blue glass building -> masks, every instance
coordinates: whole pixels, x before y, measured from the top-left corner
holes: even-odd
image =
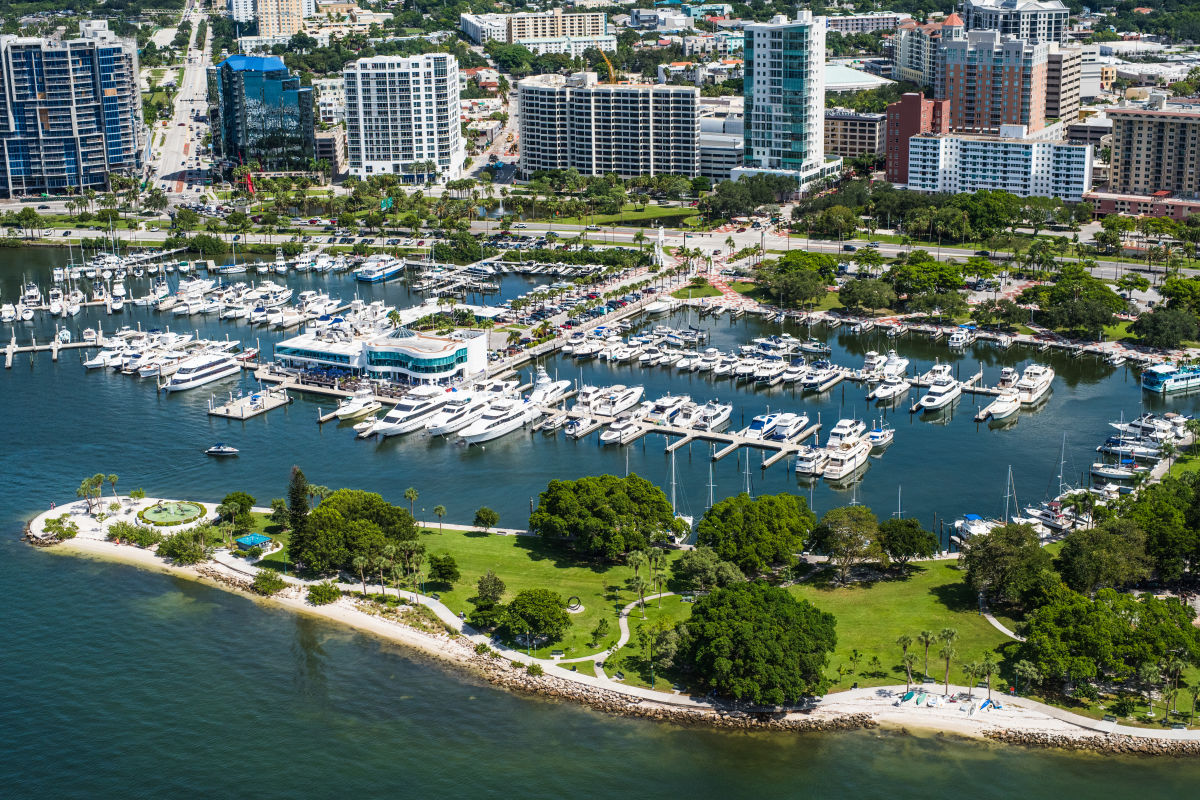
[[[142,170],[146,136],[139,85],[136,44],[115,37],[104,21],[90,20],[82,22],[80,39],[60,41],[28,37],[0,36],[0,147],[2,151],[0,194],[13,196],[107,188],[109,173],[136,175]]]
[[[291,75],[281,59],[273,56],[234,55],[209,70],[210,119],[213,131],[213,150],[215,158],[226,169],[256,161],[266,170],[281,171],[306,168],[315,151],[314,107],[311,87],[301,86],[299,78]]]

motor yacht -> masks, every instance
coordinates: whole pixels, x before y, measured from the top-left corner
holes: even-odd
[[[622,415],[607,428],[600,436],[600,440],[603,445],[624,445],[635,440],[644,426],[630,415]]]
[[[719,350],[715,348],[708,348],[700,354],[699,359],[696,366],[696,370],[700,372],[711,372],[721,359],[721,354]]]
[[[833,385],[842,376],[841,372],[827,361],[819,360],[814,362],[808,372],[801,381],[802,391],[823,391]]]
[[[796,453],[795,470],[798,474],[812,476],[820,476],[824,471],[829,461],[829,453],[826,449],[813,446],[804,446]]]
[[[947,341],[948,346],[952,348],[963,348],[969,346],[975,341],[976,333],[974,329],[966,327],[960,327],[951,333]]]
[[[959,382],[950,377],[940,377],[933,381],[925,395],[920,398],[919,403],[920,407],[923,411],[930,412],[946,408],[961,397],[961,386]]]
[[[484,413],[494,398],[493,394],[482,392],[460,392],[455,395],[445,407],[426,422],[426,428],[431,435],[446,435],[459,431],[477,421]]]
[[[1021,406],[1020,393],[1014,388],[1006,388],[1001,390],[998,396],[990,403],[978,412],[975,419],[982,421],[987,419],[1000,420],[1010,417],[1018,411]]]
[[[895,375],[887,375],[868,395],[868,399],[883,402],[891,401],[903,396],[911,390],[911,384],[901,376]]]
[[[755,441],[768,439],[773,432],[779,419],[782,415],[779,413],[768,413],[755,416],[748,427],[740,434],[746,439]]]
[[[595,398],[588,404],[592,411],[597,415],[615,417],[638,404],[642,399],[644,392],[644,386],[626,386],[618,384],[611,387],[601,395]]]
[[[443,388],[430,385],[420,385],[415,387],[403,397],[396,404],[371,430],[371,434],[377,434],[384,438],[411,432],[421,428],[451,400],[451,394]]]
[[[690,401],[690,397],[686,395],[666,395],[655,401],[653,406],[646,418],[647,422],[658,424],[667,424],[672,423],[684,405]]]
[[[491,403],[479,419],[459,432],[460,438],[469,445],[481,443],[495,439],[517,430],[541,413],[529,403],[509,398],[502,398]]]
[[[560,380],[556,381],[551,378],[544,368],[539,367],[532,391],[529,396],[528,401],[535,406],[554,405],[571,389],[571,382],[567,380]]]
[[[781,358],[769,358],[762,361],[755,372],[754,379],[756,384],[760,386],[773,386],[782,382],[784,373],[788,370],[788,363]]]
[[[789,441],[803,432],[809,427],[810,419],[807,415],[790,412],[786,412],[779,415],[775,422],[775,426],[767,438],[776,441]]]
[[[356,391],[349,398],[345,398],[338,406],[335,412],[338,420],[346,420],[353,419],[371,414],[381,409],[383,404],[376,400],[373,388],[369,386],[364,386]]]
[[[827,448],[831,450],[862,439],[866,432],[866,424],[861,420],[849,418],[841,418],[830,431],[827,441]]]
[[[797,357],[790,362],[781,376],[782,382],[786,384],[793,384],[802,380],[808,372],[807,360],[803,357]]]
[[[711,400],[701,408],[692,425],[694,429],[711,432],[720,430],[728,423],[732,410],[732,404],[721,403],[715,400]]]
[[[739,382],[753,381],[759,367],[762,363],[761,359],[754,357],[747,357],[740,360],[734,371],[734,375]]]
[[[901,376],[905,375],[909,364],[909,360],[897,354],[896,350],[893,349],[888,351],[887,356],[882,367],[882,372],[884,376]]]
[[[731,355],[725,355],[720,357],[716,364],[712,368],[713,375],[716,377],[731,377],[742,359]]]
[[[875,351],[868,351],[865,356],[862,371],[863,375],[873,375],[882,371],[888,360],[886,356],[882,355]]]
[[[225,353],[209,353],[194,356],[183,362],[162,388],[168,392],[181,391],[198,387],[222,379],[241,374],[242,366],[236,359]]]
[[[848,478],[866,463],[872,448],[872,444],[866,437],[845,443],[836,449],[828,447],[828,458],[822,474],[827,481],[835,481]]]
[[[1045,396],[1050,389],[1055,375],[1055,371],[1051,367],[1035,364],[1030,364],[1024,370],[1015,387],[1019,394],[1022,405],[1034,405]]]
[[[1020,378],[1020,374],[1014,367],[1003,367],[997,385],[998,389],[1015,388],[1015,387]]]

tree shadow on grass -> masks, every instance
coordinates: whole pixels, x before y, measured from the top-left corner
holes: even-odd
[[[597,574],[603,574],[618,564],[587,558],[571,551],[565,543],[544,540],[540,537],[530,536],[519,536],[516,543],[516,547],[526,550],[531,560],[551,560],[556,568],[586,568]]]
[[[930,591],[949,611],[960,612],[977,611],[979,607],[978,594],[963,581],[959,581],[930,587]]]

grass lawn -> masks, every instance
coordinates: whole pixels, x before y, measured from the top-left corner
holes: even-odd
[[[271,521],[269,513],[252,512],[254,523],[251,532],[264,534],[269,536],[274,540],[283,544],[282,548],[265,556],[258,562],[258,566],[269,567],[281,572],[285,572],[289,564],[287,549],[289,534]]]
[[[426,528],[421,538],[428,554],[453,554],[463,578],[452,588],[426,585],[426,592],[438,591],[442,602],[455,612],[470,612],[474,606],[467,599],[475,595],[477,580],[491,568],[506,584],[506,602],[522,589],[545,588],[557,592],[565,599],[576,595],[583,604],[582,612],[571,615],[573,624],[563,640],[533,651],[535,656],[549,658],[551,650],[563,650],[568,658],[599,651],[615,643],[619,633],[617,619],[619,609],[636,599],[636,594],[626,589],[626,583],[633,575],[633,570],[627,566],[580,563],[564,550],[531,536],[505,536],[456,531],[439,532],[434,528]],[[591,633],[601,618],[608,618],[610,633],[595,648],[587,646]]]
[[[1177,477],[1187,473],[1192,473],[1200,471],[1200,458],[1194,454],[1190,453],[1181,453],[1176,457],[1169,470],[1169,475]]]
[[[761,287],[756,283],[740,281],[733,281],[728,284],[730,288],[737,292],[757,301],[765,303],[770,303],[771,299],[765,288]]]
[[[951,681],[964,682],[960,664],[980,660],[984,653],[1011,641],[978,615],[976,596],[965,584],[954,560],[915,564],[908,580],[889,580],[843,588],[831,588],[821,585],[821,575],[812,581],[790,587],[793,593],[837,617],[838,646],[830,661],[828,673],[834,681],[834,689],[846,689],[856,682],[864,686],[902,683],[905,677],[901,662],[901,649],[894,643],[902,633],[914,637],[922,630],[939,632],[944,628],[957,629],[956,654],[951,666]],[[944,662],[936,657],[940,644],[930,647],[929,673],[937,681],[944,675]],[[923,647],[913,644],[919,658],[914,677],[920,673],[923,661]],[[857,669],[851,669],[850,660],[853,649],[862,654]],[[871,667],[872,657],[879,658],[879,666]]]
[[[1128,330],[1133,321],[1122,320],[1113,325],[1105,326],[1103,330],[1105,340],[1110,341],[1121,341],[1127,338],[1131,340],[1136,340],[1136,337]]]
[[[690,299],[717,296],[721,294],[714,286],[708,285],[701,287],[687,287],[673,292],[670,296],[680,299]]]
[[[605,661],[605,673],[615,680],[617,671],[625,675],[623,683],[649,688],[651,675],[650,667],[637,640],[637,631],[643,625],[664,618],[674,625],[690,617],[693,603],[684,603],[678,595],[647,601],[644,621],[641,609],[636,608],[630,613],[629,622],[631,637],[629,642]],[[664,691],[671,691],[673,681],[656,671],[654,688]]]
[[[698,216],[697,210],[693,208],[672,206],[668,207],[651,205],[639,210],[639,207],[629,204],[618,214],[596,214],[585,217],[561,217],[554,220],[544,219],[539,221],[554,222],[563,224],[584,225],[590,224],[603,225],[619,224],[625,222],[652,220],[661,220],[681,223],[690,218]]]

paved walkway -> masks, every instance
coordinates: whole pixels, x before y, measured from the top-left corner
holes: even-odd
[[[1008,637],[1017,641],[1024,642],[1025,638],[1010,630],[1005,626],[988,611],[984,611],[983,615],[988,622],[995,628]]]

